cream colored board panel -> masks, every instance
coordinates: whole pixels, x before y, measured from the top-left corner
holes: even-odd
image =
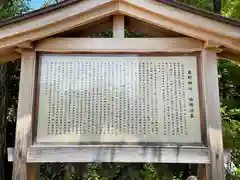
[[[41,56],[40,75],[40,82],[38,116],[37,142],[41,143],[54,142],[70,143],[89,142],[99,142],[103,143],[112,142],[138,143],[143,142],[192,143],[201,143],[198,93],[197,80],[196,57],[192,56],[172,57],[156,57],[129,55],[46,55]]]

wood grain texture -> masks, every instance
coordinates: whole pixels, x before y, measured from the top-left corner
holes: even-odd
[[[29,148],[27,157],[27,161],[30,163],[57,162],[132,162],[167,163],[203,163],[207,164],[210,163],[208,149],[203,147],[168,147],[146,146],[115,146],[107,145],[109,146],[87,145],[36,145]]]
[[[32,49],[34,48],[33,43],[31,41],[27,41],[25,42],[24,42],[17,44],[17,47],[21,48]]]
[[[161,28],[157,26],[152,25],[143,21],[135,19],[136,18],[126,17],[126,23],[127,29],[131,32],[136,32],[141,33],[148,37],[181,37],[185,36],[176,32],[171,31],[167,29]]]
[[[223,51],[219,53],[218,56],[229,60],[232,61],[234,60],[235,61],[239,63],[240,61],[240,52],[234,52],[228,51],[230,52],[224,51]]]
[[[75,27],[61,33],[59,33],[53,37],[90,37],[98,33],[104,32],[104,31],[112,29],[112,18],[111,16],[107,16],[109,17],[102,18],[98,20],[91,22],[82,26]]]
[[[143,21],[146,23],[162,29],[166,29],[181,34],[205,41],[212,41],[228,49],[228,54],[223,53],[227,50],[224,49],[222,54],[228,58],[232,57],[240,59],[234,55],[238,55],[240,51],[240,28],[206,18],[175,8],[163,4],[148,0],[144,1],[128,0],[123,1],[107,0],[103,0],[100,2],[93,0],[82,1],[73,6],[69,6],[59,10],[29,19],[30,20],[21,21],[12,25],[5,26],[0,28],[0,50],[7,48],[11,48],[21,43],[28,41],[35,41],[54,35],[65,32],[70,30],[99,20],[113,15],[117,15],[121,14],[127,16]]]
[[[198,167],[198,173],[197,171],[198,175],[198,179],[201,180],[209,180],[207,176],[207,171],[208,165],[206,164],[199,164]]]
[[[125,32],[124,19],[124,15],[114,15],[113,18],[113,37],[116,38],[124,38]]]
[[[99,1],[93,0],[89,0],[85,1],[78,1],[80,2],[73,5],[70,5],[64,8],[61,8],[57,10],[46,13],[43,14],[29,19],[12,24],[6,26],[2,28],[0,28],[0,39],[1,39],[17,35],[23,33],[28,33],[29,31],[33,31],[37,29],[40,29],[55,23],[60,22],[66,19],[71,18],[78,15],[93,9],[101,6],[110,2],[112,1],[110,0],[103,0]]]
[[[85,12],[67,19],[60,21],[56,23],[47,25],[40,29],[36,29],[26,33],[20,34],[22,35],[11,36],[7,38],[0,39],[0,50],[5,48],[9,48],[26,41],[34,41],[50,36],[66,31],[67,31],[76,27],[83,26],[94,21],[96,21],[102,18],[106,18],[106,17],[111,15],[115,12],[117,11],[116,3],[111,3],[103,6],[99,6],[96,11],[85,11]],[[38,21],[34,21],[35,24]],[[60,16],[64,17],[63,15]],[[67,11],[66,14],[68,14]]]
[[[63,53],[76,52],[177,52],[181,53],[190,52],[200,51],[203,49],[204,43],[201,41],[191,38],[185,38],[182,37],[178,38],[49,38],[38,42],[35,47],[35,51],[50,52],[59,52]]]
[[[234,39],[240,39],[240,31],[239,33],[240,28],[227,24],[208,18],[189,12],[183,10],[179,8],[175,8],[165,4],[156,1],[150,0],[139,1],[133,0],[125,0],[121,2],[125,3],[128,7],[134,6],[142,10],[142,14],[147,11],[154,13],[172,21],[173,22],[177,22],[185,26],[187,26],[191,28],[198,29],[209,33],[227,37]],[[151,19],[148,20],[151,21]]]
[[[16,60],[21,59],[21,54],[17,52],[13,51],[9,52],[6,52],[6,54],[0,54],[0,64],[7,63],[7,62]]]
[[[162,12],[166,13],[166,9],[165,11],[164,8],[160,7],[159,5],[153,8],[153,6],[151,3],[151,7],[149,10],[149,4],[147,1],[143,1],[127,0],[127,4],[126,1],[121,1],[123,2],[119,4],[119,11],[123,14],[137,19],[153,25],[183,34],[187,36],[193,37],[197,39],[204,40],[204,41],[211,40],[217,42],[221,45],[225,46],[237,51],[240,51],[240,41],[238,38],[240,37],[239,28],[235,29],[234,35],[236,35],[236,39],[231,38],[226,36],[217,34],[210,31],[206,29],[208,27],[203,28],[203,24],[197,21],[198,27],[191,25],[191,23],[195,20],[193,19],[189,20],[187,24],[182,22],[185,21],[185,16],[179,14],[179,18],[181,18],[181,20],[176,21],[176,19],[172,19],[170,18],[172,13],[170,12],[162,16]],[[128,3],[132,4],[130,7]],[[219,30],[219,27],[215,29]],[[167,17],[167,15],[170,15],[170,16]],[[174,12],[176,11],[171,11]]]
[[[7,148],[8,154],[8,161],[11,162],[13,161],[13,156],[14,148],[9,148],[11,147]],[[189,149],[192,151],[194,150],[192,149],[203,149],[203,151],[204,151],[209,148],[199,147],[185,147],[183,146],[180,148],[177,149],[183,149],[186,148],[186,150]],[[229,151],[224,151],[224,161],[225,163],[229,163],[230,155]],[[99,148],[100,146],[88,146],[84,145],[80,146],[76,146],[70,145],[69,148],[87,148],[91,148],[95,147]],[[125,146],[127,149],[130,148],[134,148],[138,149],[142,148],[146,148],[148,147],[146,146]],[[101,147],[103,148],[107,147],[118,148],[124,148],[124,146],[111,146],[112,145],[104,146],[102,145]],[[46,147],[45,148],[45,149],[53,147],[57,148],[55,146],[51,145],[52,146],[34,145],[36,146],[35,149],[39,146],[42,148]],[[207,164],[203,164],[199,166],[202,167],[198,169],[201,169],[199,170],[209,168],[205,165]],[[176,149],[178,148],[176,147],[163,147],[163,149]],[[147,148],[152,149],[156,149],[158,147],[150,146]],[[61,148],[66,148],[66,146],[62,146],[60,145]],[[208,162],[210,163],[210,158]],[[200,171],[199,171],[200,173],[202,172]]]
[[[175,23],[179,23],[184,26],[188,26],[189,28],[196,29],[200,30],[206,33],[210,33],[219,36],[221,36],[233,39],[240,39],[239,28],[220,22],[191,13],[180,9],[174,8],[168,5],[150,0],[141,1],[131,0],[126,0],[124,1],[117,1],[113,2],[117,4],[119,12],[124,13],[126,9],[126,14],[132,12],[128,12],[129,9],[135,7],[140,10],[140,14],[137,13],[133,16],[139,16],[148,12],[162,17],[162,19],[167,19]],[[93,0],[87,1],[82,1],[73,5],[42,15],[23,21],[10,25],[4,27],[0,29],[0,39],[17,35],[38,29],[40,29],[44,27],[73,17],[77,15],[93,9],[97,12],[97,8],[96,8],[111,2],[112,0],[103,0],[99,1]],[[127,8],[121,8],[120,5],[124,4]],[[172,29],[172,27],[168,27],[167,29]],[[164,21],[163,24],[157,23],[160,25],[164,25]],[[148,21],[152,21],[150,18]],[[180,26],[176,24],[176,26]]]
[[[223,144],[222,133],[222,129],[220,111],[219,88],[218,83],[217,60],[216,51],[206,49],[202,52],[201,65],[200,65],[202,80],[202,89],[204,97],[204,117],[206,121],[207,135],[207,143],[210,150],[211,165],[210,166],[210,174],[209,176],[211,180],[225,180],[224,159]]]
[[[28,148],[32,143],[32,131],[33,115],[32,117],[33,111],[33,102],[34,86],[35,72],[36,56],[36,52],[32,50],[28,50],[24,49],[22,53],[21,68],[20,80],[19,93],[18,110],[16,127],[15,148],[13,159],[14,159],[13,166],[13,180],[28,180],[26,179],[34,180],[33,176],[34,176],[36,169],[34,164],[27,166],[27,152]]]
[[[102,22],[100,22],[95,24],[95,21],[94,24],[95,25],[90,26],[86,25],[87,27],[83,29],[83,30],[79,32],[79,36],[74,36],[77,37],[88,37],[98,34],[96,33],[101,33],[106,31],[107,30],[113,29],[112,28],[112,21],[110,20],[106,20]],[[106,18],[109,19],[111,18]]]

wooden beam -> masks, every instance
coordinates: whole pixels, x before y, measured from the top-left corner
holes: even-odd
[[[79,31],[79,36],[76,37],[89,37],[95,35],[95,34],[103,32],[107,30],[112,29],[112,21],[110,20],[108,20],[109,18],[107,20],[97,23],[91,26],[88,26],[81,31]]]
[[[104,30],[112,29],[112,19],[109,15],[108,17],[100,19],[96,21],[94,21],[85,25],[71,29],[67,31],[58,34],[54,37],[89,37],[95,34],[102,32],[106,31]]]
[[[0,28],[0,39],[3,39],[9,37],[15,36],[19,34],[26,33],[26,34],[35,30],[45,28],[56,23],[61,22],[65,20],[69,21],[71,17],[72,18],[75,17],[88,11],[92,11],[95,8],[99,9],[99,7],[111,2],[111,0],[103,0],[99,1],[93,0],[90,0],[86,1],[80,1],[80,2],[73,5],[65,6],[67,7],[57,9],[57,10],[42,14],[43,15],[36,16],[32,18],[12,24],[8,25],[3,28]],[[82,16],[85,17],[81,19],[83,19],[86,17]]]
[[[22,53],[22,48],[16,48],[13,50],[20,54]]]
[[[144,22],[136,19],[127,17],[129,18],[125,21],[127,21],[127,25],[126,25],[128,30],[130,31],[137,32],[141,33],[147,36],[148,37],[182,37],[185,36],[176,32],[170,31],[171,30],[161,28]]]
[[[125,32],[124,19],[124,15],[114,15],[113,18],[113,37],[116,38],[124,38]]]
[[[97,148],[101,147],[102,148],[107,147],[111,147],[111,145],[106,146],[75,146],[71,145],[67,148],[71,149],[69,148],[89,148],[91,149],[95,147]],[[14,148],[9,147],[8,149],[7,147],[8,157],[8,161],[11,162],[13,161],[13,158]],[[203,149],[201,151],[205,152],[204,151],[208,148],[200,147],[192,147],[188,146],[184,147],[183,145],[182,149],[185,149],[186,147],[186,150],[191,149],[192,152],[195,149],[197,149],[197,152],[199,149]],[[230,154],[229,151],[224,151],[224,161],[226,164],[229,163],[229,158]],[[127,145],[129,146],[125,146],[127,149],[132,148],[137,148],[135,149],[143,148],[147,148],[148,146],[131,146]],[[203,170],[207,168],[208,165],[206,164],[200,164],[200,165]],[[162,147],[160,148],[167,149],[175,149],[178,147]],[[52,148],[53,148],[52,146],[40,146],[43,148],[45,147],[45,149]],[[149,146],[149,148],[156,149],[157,149],[157,145],[156,147],[152,146]],[[123,146],[118,146],[116,147],[120,148],[124,148],[125,147]],[[209,159],[205,161],[210,163],[210,159]],[[61,147],[65,148],[68,146],[59,146]],[[37,145],[33,146],[33,147],[37,148]],[[112,148],[116,146],[115,144]],[[201,173],[203,172],[199,172],[199,174]],[[206,174],[203,175],[206,176]],[[58,146],[57,147],[55,147],[56,149]]]
[[[208,175],[207,172],[208,165],[206,164],[199,164],[198,167],[198,173],[197,171],[198,175],[198,179],[201,180],[209,180],[207,176]]]
[[[199,163],[201,164],[206,163],[210,163],[210,161],[208,153],[208,149],[203,147],[193,147],[189,146],[175,147],[144,146],[120,145],[64,145],[41,145],[35,145],[29,148],[28,158],[28,162],[40,163],[47,162],[97,162],[103,161],[104,162],[154,162],[177,163],[175,162],[184,163]],[[14,150],[13,148],[8,148],[8,161],[10,162],[14,160],[12,155]],[[124,152],[126,153],[124,156]],[[102,155],[101,157],[98,155]],[[68,154],[71,153],[71,155]]]
[[[208,41],[205,41],[204,48],[211,49],[215,49],[220,47],[222,45],[218,43],[210,40],[206,40]]]
[[[201,91],[204,96],[203,102],[204,106],[204,117],[206,122],[207,134],[207,143],[210,150],[211,165],[210,166],[210,176],[209,176],[211,180],[224,180],[225,178],[224,162],[223,153],[223,148],[222,129],[220,112],[219,89],[218,83],[217,60],[216,52],[212,50],[207,49],[202,52],[201,57],[200,70],[200,74],[202,81],[202,87]]]
[[[142,52],[177,52],[181,53],[190,52],[200,51],[203,49],[204,43],[198,40],[190,38],[127,38],[123,39],[115,38],[51,38],[42,40],[36,43],[35,50],[45,52],[60,52],[64,53],[71,52],[127,52],[131,53]]]
[[[240,40],[240,32],[239,34],[240,28],[235,26],[234,26],[224,23],[205,17],[183,10],[179,8],[174,8],[166,4],[160,2],[149,0],[140,1],[132,0],[125,0],[120,2],[122,3],[120,4],[124,4],[129,8],[127,9],[134,7],[138,8],[141,12],[141,14],[145,14],[145,12],[155,13],[155,14],[171,21],[174,23],[179,23],[186,27],[197,29],[204,31],[207,33],[226,37],[227,38]],[[120,12],[124,9],[120,8]],[[152,19],[147,20],[151,22]],[[140,14],[136,14],[137,17]],[[178,24],[175,25],[180,27],[181,28]],[[170,26],[169,28],[166,29],[170,29]],[[161,24],[160,22],[159,25]]]
[[[32,50],[28,49],[28,50],[24,49],[22,53],[21,66],[19,93],[18,110],[16,126],[15,149],[13,159],[14,159],[13,166],[13,180],[28,180],[26,179],[35,180],[32,175],[36,173],[36,169],[32,163],[30,167],[27,163],[27,151],[29,146],[33,144],[32,139],[33,110],[34,82],[35,78],[36,58],[36,53]]]
[[[239,63],[240,61],[240,52],[238,52],[238,53],[225,50],[226,51],[222,51],[219,53],[218,54],[219,57],[233,61],[233,60]]]
[[[207,148],[201,147],[194,147],[188,146],[184,147],[171,147],[149,146],[144,146],[136,145],[138,146],[126,145],[64,145],[36,145],[29,148],[27,159],[29,163],[58,162],[132,162],[165,163],[201,163],[209,164],[209,153]]]
[[[21,59],[21,54],[17,52],[12,51],[12,52],[5,54],[0,54],[0,64],[5,63],[16,60]]]
[[[205,41],[204,48],[207,49],[211,49],[218,53],[222,52],[225,48],[220,44],[216,42],[209,40],[207,41]]]
[[[175,14],[175,10],[173,11],[168,10],[168,11],[156,2],[150,1],[142,1],[128,0],[124,1],[121,1],[118,6],[121,13],[129,16],[146,22],[153,25],[173,31],[198,39],[206,41],[207,40],[211,40],[219,43],[236,51],[240,51],[240,40],[237,37],[240,38],[239,28],[234,28],[228,31],[234,32],[231,36],[237,36],[234,40],[233,37],[229,37],[222,35],[224,34],[219,35],[214,32],[206,30],[207,26],[202,27],[202,23],[198,22],[193,22],[199,24],[196,27],[190,24],[195,20],[187,18],[189,23],[182,23],[187,20],[185,20],[185,16],[183,16],[179,13],[175,17],[175,19],[171,19],[172,14]],[[219,27],[214,26],[215,30],[219,31]],[[188,16],[192,17],[192,12]],[[223,28],[225,33],[227,28]],[[164,11],[164,16],[161,15]],[[167,10],[170,8],[166,6]],[[155,7],[153,3],[157,5]],[[180,19],[177,22],[176,19]],[[221,26],[226,26],[222,24]],[[215,24],[213,22],[210,23]]]
[[[33,49],[34,47],[31,41],[25,41],[27,42],[23,42],[16,45],[16,46],[20,48]]]
[[[201,17],[192,13],[189,13],[179,9],[173,9],[169,6],[149,0],[145,1],[128,0],[122,1],[103,0],[99,2],[94,0],[82,1],[66,8],[50,12],[44,15],[39,16],[23,21],[0,28],[0,49],[9,48],[26,41],[34,41],[66,31],[77,27],[82,26],[105,17],[115,14],[123,14],[141,20],[158,27],[168,29],[192,37],[203,40],[211,40],[221,44],[228,48],[240,52],[240,37],[239,28],[212,20],[208,18]],[[66,16],[61,16],[61,14],[66,14]]]
[[[110,1],[112,0],[108,0],[98,1],[93,0],[89,1],[82,1],[85,2],[91,2],[93,1],[95,5],[99,4],[104,4],[103,6],[97,6],[97,10],[95,11],[92,10],[87,12],[85,8],[78,8],[78,10],[74,8],[76,10],[80,13],[72,17],[58,22],[53,24],[48,24],[46,23],[43,28],[30,31],[25,32],[22,34],[18,36],[11,36],[7,38],[0,39],[0,50],[6,48],[15,46],[17,44],[27,41],[33,41],[37,40],[63,32],[73,28],[85,25],[92,22],[111,15],[117,12],[118,9],[115,2],[105,4],[106,2]],[[33,24],[37,24],[38,21],[34,21],[32,20],[29,25],[29,26]],[[67,12],[61,14],[61,17],[65,17],[62,14],[64,14],[68,15],[70,13],[66,11]],[[25,29],[25,26],[21,27]],[[65,8],[64,7],[64,12],[65,12]],[[79,10],[82,9],[82,11]],[[1,35],[1,30],[0,33]]]

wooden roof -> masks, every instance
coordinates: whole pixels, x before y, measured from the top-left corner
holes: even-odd
[[[5,57],[6,61],[16,59],[17,54],[13,49],[20,46],[28,46],[28,43],[70,30],[71,29],[102,19],[115,14],[122,14],[140,20],[157,27],[169,30],[191,37],[205,41],[208,46],[217,46],[224,50],[218,55],[225,57],[238,60],[240,53],[240,21],[235,20],[202,10],[174,1],[162,0],[147,0],[143,1],[129,0],[103,0],[99,1],[93,0],[65,0],[65,1],[37,10],[28,13],[20,16],[0,21],[0,63]],[[11,54],[13,57],[7,56]]]
[[[172,0],[155,0],[158,2],[172,6],[198,15],[219,21],[235,26],[239,27],[240,25],[240,21],[235,19],[232,19],[228,17],[222,16],[221,15],[198,8],[188,5]],[[25,14],[10,18],[6,19],[0,20],[0,27],[26,19],[43,14],[67,6],[78,2],[82,0],[65,0],[48,6],[47,6],[30,12]]]

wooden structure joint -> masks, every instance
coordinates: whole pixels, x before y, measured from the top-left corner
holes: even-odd
[[[222,44],[214,42],[215,41],[212,41],[208,40],[210,41],[205,41],[204,48],[207,49],[214,51],[218,53],[222,52],[225,48]]]
[[[15,50],[16,52],[21,54],[22,52],[22,48],[16,47],[18,48],[14,48],[14,52]]]
[[[20,43],[16,45],[18,47],[24,49],[34,49],[34,46],[32,42],[30,41],[26,41],[21,43]]]

